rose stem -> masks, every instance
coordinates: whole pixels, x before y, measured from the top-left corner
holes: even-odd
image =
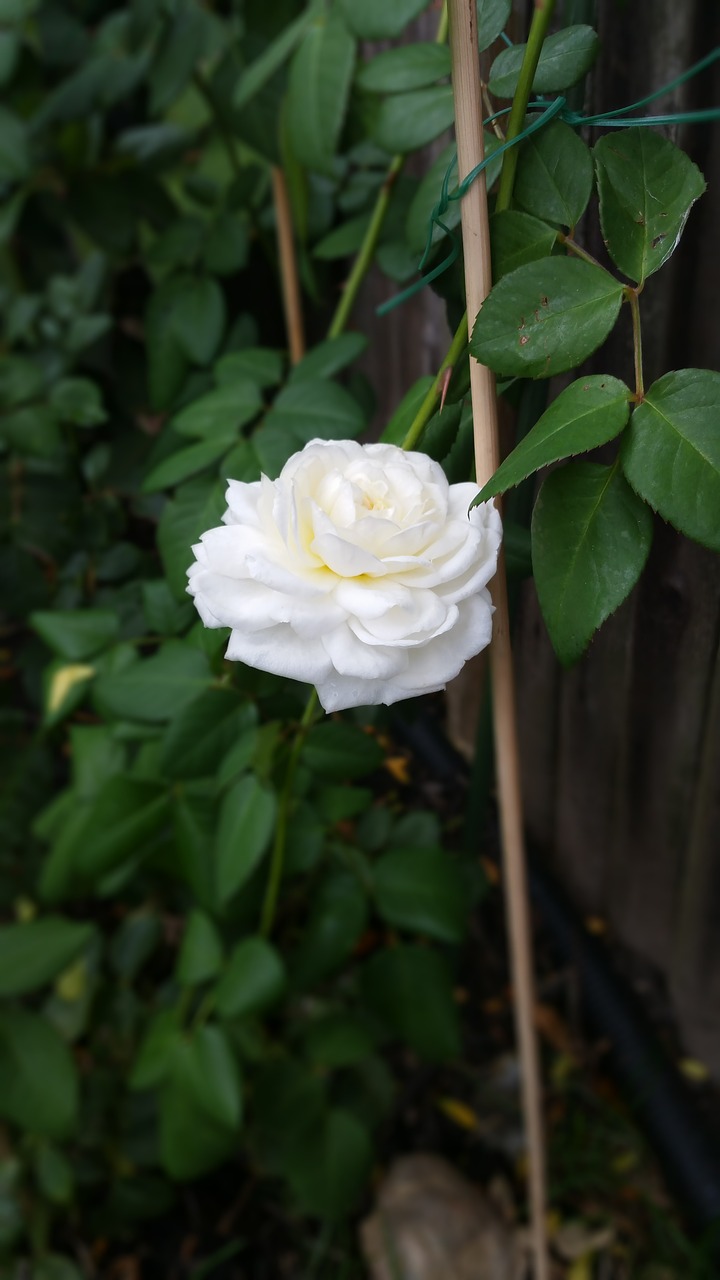
[[[294,366],[301,360],[305,352],[304,324],[290,205],[284,171],[275,165],[272,170],[272,178],[284,313],[291,362]]]
[[[490,651],[496,764],[506,887],[506,906],[510,943],[516,1029],[521,1067],[523,1104],[529,1153],[530,1214],[536,1280],[549,1280],[546,1228],[546,1168],[539,1058],[534,1026],[535,1004],[531,928],[526,875],[519,756],[505,566],[502,548],[492,590],[496,610]],[[482,100],[477,43],[477,12],[475,0],[449,0],[452,72],[455,106],[459,180],[463,178],[483,160]],[[461,204],[468,317],[474,319],[492,284],[486,183],[484,172],[470,187]],[[482,487],[497,469],[500,460],[497,409],[493,374],[476,360],[470,358],[470,381],[473,412],[477,483]]]

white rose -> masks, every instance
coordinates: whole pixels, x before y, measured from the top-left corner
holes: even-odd
[[[441,467],[427,456],[386,444],[315,440],[289,459],[276,481],[229,482],[224,525],[207,531],[193,549],[196,560],[189,570],[189,590],[206,627],[231,627],[226,657],[275,674],[314,684],[325,711],[395,701],[444,688],[468,659],[490,643],[493,608],[487,586],[495,571],[501,535],[501,519],[490,502],[467,511],[478,487],[469,483],[449,485]]]

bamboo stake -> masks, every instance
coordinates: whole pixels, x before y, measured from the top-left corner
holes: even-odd
[[[272,178],[283,301],[291,364],[298,364],[305,352],[304,328],[290,205],[284,171],[278,167],[272,167]]]
[[[528,1145],[531,1230],[536,1280],[549,1280],[546,1222],[546,1168],[539,1058],[534,1026],[535,1006],[531,930],[527,888],[514,685],[504,556],[501,551],[492,590],[495,607],[492,644],[490,649],[496,762],[505,877],[505,893],[513,979],[516,1031],[521,1067],[523,1105]],[[476,0],[449,0],[451,50],[459,181],[463,180],[483,158],[482,97],[478,56]],[[461,208],[468,318],[471,326],[492,283],[486,183],[482,172],[463,197]],[[477,481],[482,487],[495,471],[500,463],[497,409],[494,376],[474,358],[469,359]]]

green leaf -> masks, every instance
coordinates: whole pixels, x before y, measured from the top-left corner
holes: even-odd
[[[561,121],[554,121],[523,142],[520,150],[513,194],[514,202],[529,213],[546,221],[573,229],[587,207],[593,187],[593,165],[591,152],[570,126]]]
[[[44,1196],[53,1204],[67,1205],[72,1201],[73,1185],[73,1174],[71,1164],[58,1149],[48,1144],[42,1144],[35,1151],[35,1175],[39,1188]]]
[[[10,82],[16,68],[21,49],[21,42],[17,33],[12,31],[4,30],[0,32],[0,86],[4,86]]]
[[[575,367],[588,357],[605,339],[615,323],[623,297],[623,286],[600,267],[569,258],[550,258],[519,267],[495,285],[482,307],[474,326],[470,346],[471,354],[496,372],[527,377],[548,377]]]
[[[94,382],[84,378],[64,378],[54,385],[50,394],[50,406],[60,421],[86,428],[96,426],[108,418],[103,406],[99,388]]]
[[[387,50],[378,54],[362,67],[357,77],[357,82],[361,88],[369,92],[386,93],[395,93],[422,88],[450,75],[450,54],[447,46],[431,43],[418,43],[408,46]]]
[[[420,14],[426,6],[427,0],[392,0],[392,4],[384,0],[364,0],[361,5],[354,0],[339,0],[340,9],[352,31],[361,39],[380,40],[400,35],[408,23]]]
[[[155,1088],[167,1075],[171,1065],[174,1048],[181,1035],[180,1022],[177,1009],[171,1008],[162,1010],[153,1016],[146,1028],[135,1059],[128,1081],[129,1089],[140,1090]]]
[[[185,788],[182,795],[175,797],[173,808],[173,832],[177,877],[188,885],[195,900],[205,909],[215,909],[214,879],[214,867],[208,852],[212,849],[215,831],[216,805],[214,794],[194,793]]]
[[[119,628],[119,618],[113,611],[99,608],[46,611],[35,612],[30,617],[31,624],[44,641],[57,655],[70,661],[76,661],[95,655],[117,640]]]
[[[289,457],[313,438],[331,439],[352,438],[360,433],[365,424],[364,414],[357,402],[345,389],[332,382],[313,378],[290,382],[279,394],[261,426],[254,434],[253,441],[263,472],[271,478],[276,477]]]
[[[20,1008],[4,1008],[0,1014],[0,1115],[17,1125],[27,1133],[55,1139],[65,1138],[73,1132],[77,1120],[78,1098],[77,1071],[70,1051],[53,1026],[41,1016]]]
[[[367,898],[355,877],[345,873],[332,873],[325,877],[314,892],[308,921],[300,944],[291,955],[288,968],[291,984],[296,991],[313,986],[338,968],[351,953],[365,927],[367,918]]]
[[[593,375],[574,382],[562,391],[533,427],[504,461],[477,497],[476,502],[481,502],[519,483],[532,473],[559,460],[590,450],[616,437],[626,425],[630,410],[630,391],[623,382],[608,375]]]
[[[238,437],[229,428],[225,433],[218,434],[175,451],[151,469],[143,481],[142,488],[143,492],[150,493],[173,487],[182,482],[205,470],[227,453]]]
[[[57,917],[47,917],[23,923],[0,926],[0,998],[23,995],[45,985],[66,967],[88,944],[94,935],[93,925],[77,923]]]
[[[205,233],[203,244],[203,260],[209,272],[223,276],[233,275],[246,266],[249,254],[250,244],[248,221],[244,216],[228,211],[220,211]]]
[[[601,138],[594,149],[603,237],[613,262],[631,279],[640,283],[663,265],[676,248],[692,205],[707,188],[701,172],[688,156],[668,139],[648,129],[639,127],[616,131]]]
[[[291,61],[286,104],[289,140],[294,154],[301,164],[310,169],[322,172],[331,171],[336,145],[344,120],[355,61],[355,40],[338,14],[315,15],[306,29]]]
[[[621,461],[625,475],[635,491],[666,520],[686,535],[716,551],[720,551],[720,372],[689,369],[669,373],[655,382],[632,414],[629,430],[623,441]]]
[[[405,230],[409,248],[419,254],[423,252],[429,233],[431,216],[439,200],[443,183],[455,155],[455,145],[450,143],[439,155],[421,181],[408,210]],[[491,158],[485,170],[488,190],[492,187],[500,171],[503,157],[495,158],[492,153],[501,145],[496,137],[486,131],[484,135],[485,154]],[[457,197],[457,176],[453,166],[450,176],[449,193],[452,198],[447,209],[442,213],[442,222],[450,230],[460,224],[460,201]],[[445,233],[436,226],[433,231],[433,244],[443,239]]]
[[[233,99],[234,105],[237,111],[247,104],[265,86],[288,59],[303,36],[313,10],[309,7],[292,22],[281,30],[280,34],[267,47],[241,74]]]
[[[154,410],[166,409],[183,386],[188,368],[188,362],[174,331],[173,318],[176,302],[182,294],[182,279],[177,277],[171,277],[160,284],[153,293],[147,306],[145,318],[145,336],[148,365],[148,387],[151,405]]]
[[[221,288],[215,280],[209,277],[194,277],[189,275],[180,277],[176,284],[176,288],[171,316],[171,331],[181,351],[189,361],[199,365],[207,365],[213,359],[222,338],[226,321],[226,312],[224,296]]]
[[[215,990],[215,1006],[220,1017],[233,1018],[263,1011],[278,1000],[282,994],[286,983],[285,968],[281,957],[274,947],[261,937],[251,937],[245,939],[235,946]]]
[[[323,341],[309,351],[291,371],[290,380],[294,383],[310,379],[329,379],[355,361],[367,347],[368,339],[364,334],[353,332],[346,332],[334,338]]]
[[[19,181],[26,177],[30,168],[30,156],[28,147],[27,130],[23,121],[4,107],[0,107],[0,181],[7,182]]]
[[[214,369],[214,374],[219,387],[229,383],[233,384],[247,379],[260,388],[276,386],[283,379],[284,361],[281,353],[272,349],[260,347],[247,347],[241,351],[231,352],[218,360]]]
[[[274,793],[261,783],[255,775],[248,774],[230,788],[224,798],[221,808],[215,850],[217,874],[217,898],[221,905],[226,904],[250,877],[267,850],[274,828],[277,807]]]
[[[252,421],[262,407],[262,398],[257,384],[248,377],[239,376],[194,401],[173,418],[173,427],[180,434],[202,440],[217,437],[234,439],[242,426]]]
[[[374,1040],[362,1022],[357,1017],[340,1013],[323,1017],[312,1023],[305,1037],[305,1052],[312,1063],[326,1069],[352,1065],[364,1059],[374,1051]]]
[[[173,717],[164,736],[161,765],[164,775],[175,778],[213,777],[220,768],[227,753],[246,735],[254,743],[257,712],[253,704],[243,704],[234,691],[226,688],[209,688],[202,693]]]
[[[557,238],[554,229],[539,219],[516,210],[503,210],[491,216],[490,225],[493,271],[493,277],[496,283],[501,278],[522,265],[549,256]]]
[[[187,571],[192,561],[192,547],[198,540],[201,534],[210,528],[219,525],[226,506],[224,494],[226,486],[215,481],[202,478],[186,483],[164,507],[158,527],[157,542],[165,573],[174,595],[179,599],[186,599]]]
[[[454,118],[453,90],[448,84],[391,96],[383,102],[376,116],[373,128],[373,140],[391,154],[411,152],[427,145],[452,125]]]
[[[192,1037],[176,1042],[169,1071],[159,1095],[160,1117],[160,1149],[163,1166],[170,1176],[183,1181],[198,1177],[224,1162],[236,1146],[242,1101],[240,1077],[231,1050],[221,1030],[213,1026],[204,1026],[193,1032]]]
[[[539,601],[554,649],[563,665],[570,665],[580,657],[595,631],[622,603],[636,584],[648,556],[652,537],[652,518],[649,509],[637,498],[618,469],[587,462],[571,463],[547,476],[538,497],[532,518],[532,550],[534,574]]]
[[[136,661],[123,670],[98,677],[94,686],[94,699],[99,710],[106,716],[152,723],[161,723],[171,719],[196,698],[211,683],[212,677],[207,658],[197,649],[180,640],[167,640],[154,656]]]
[[[304,764],[323,780],[343,780],[363,776],[379,768],[384,759],[384,751],[376,739],[363,732],[359,727],[340,722],[324,721],[313,727],[308,734],[303,748],[302,757]]]
[[[86,806],[79,806],[60,834],[43,866],[40,883],[42,897],[53,899],[64,895],[76,879],[95,885],[109,872],[122,863],[141,854],[150,839],[155,836],[166,820],[169,804],[167,795],[157,784],[123,775],[119,775],[109,780]]]
[[[190,80],[194,69],[204,55],[208,32],[208,20],[206,14],[194,0],[185,0],[168,12],[169,18],[149,75],[150,91],[150,112],[152,116],[160,115],[179,96]]]
[[[304,1142],[297,1145],[286,1165],[285,1170],[294,1193],[302,1209],[327,1221],[334,1222],[345,1218],[356,1205],[366,1188],[374,1154],[364,1126],[349,1111],[335,1107],[325,1114],[319,1127],[311,1131]]]
[[[477,0],[478,38],[479,52],[482,52],[490,46],[504,30],[509,19],[512,5],[510,0]]]
[[[577,83],[593,66],[599,49],[599,41],[596,32],[588,25],[572,25],[545,39],[532,86],[535,94],[554,93],[570,87]],[[493,95],[503,98],[512,98],[517,87],[520,72],[527,45],[522,43],[503,50],[492,64],[488,88]]]
[[[181,986],[193,986],[203,983],[216,976],[222,967],[223,959],[223,950],[222,941],[214,924],[208,915],[195,908],[189,915],[178,959],[176,972],[177,980]]]
[[[368,214],[362,214],[347,221],[334,228],[313,247],[313,257],[329,261],[355,254],[361,246],[369,224],[369,218]]]
[[[380,915],[390,924],[422,933],[446,942],[460,942],[464,936],[468,909],[466,886],[456,864],[442,849],[429,847],[393,849],[380,857],[374,869],[375,892]]]
[[[368,1005],[382,1020],[391,1032],[404,1041],[423,1058],[429,1061],[439,1061],[457,1056],[461,1048],[459,1023],[449,971],[443,959],[437,952],[416,946],[401,946],[377,954],[363,967],[361,980],[363,994]]]

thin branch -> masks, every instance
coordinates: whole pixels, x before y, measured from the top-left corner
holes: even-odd
[[[627,288],[625,294],[630,304],[632,320],[635,380],[635,392],[638,402],[642,401],[645,395],[644,384],[641,325],[639,303],[639,290],[634,288]]]
[[[297,364],[305,353],[305,339],[301,297],[290,204],[284,172],[280,167],[273,167],[272,172],[273,193],[283,302],[291,364]]]
[[[542,1088],[534,1019],[535,1004],[531,930],[526,874],[518,741],[505,564],[501,553],[492,589],[495,611],[490,655],[499,800],[517,1037],[521,1064],[523,1103],[528,1142],[531,1227],[536,1280],[548,1280],[549,1270],[546,1224],[546,1163],[542,1113]],[[450,40],[460,181],[483,160],[482,100],[477,50],[476,8],[474,0],[450,0]],[[461,204],[468,315],[475,317],[492,285],[486,182],[484,173],[471,185]],[[470,376],[474,424],[477,482],[481,487],[499,466],[499,436],[494,378],[489,370],[471,357]]]
[[[523,129],[526,111],[532,89],[532,85],[543,44],[555,6],[555,0],[537,0],[529,32],[517,87],[513,100],[505,138],[510,140],[518,136]],[[518,147],[511,147],[504,153],[496,206],[497,212],[509,208],[518,160]]]
[[[406,450],[411,450],[416,446],[435,411],[436,406],[442,395],[445,384],[444,374],[455,367],[462,355],[468,340],[467,313],[462,319],[454,336],[450,347],[441,365],[436,378],[426,394],[404,439],[402,447]]]

